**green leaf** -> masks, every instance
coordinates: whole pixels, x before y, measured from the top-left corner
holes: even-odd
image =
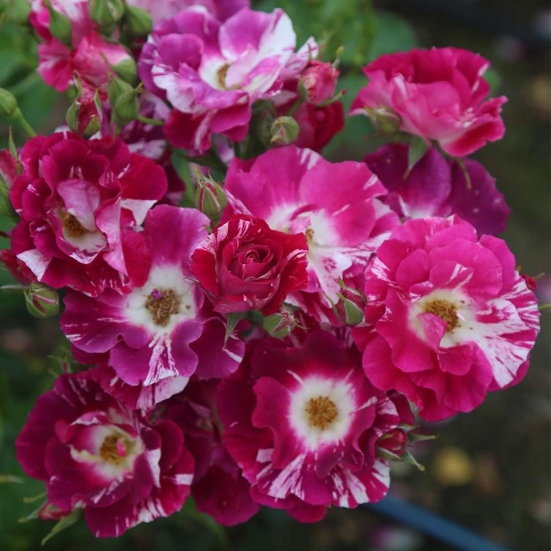
[[[377,11],[376,16],[376,26],[377,30],[372,40],[366,61],[370,62],[382,55],[402,51],[407,51],[417,46],[417,41],[411,26],[402,18],[392,13],[381,11]]]
[[[196,186],[195,181],[192,177],[191,173],[190,164],[186,157],[185,151],[183,150],[173,149],[171,156],[171,162],[178,175],[185,183],[185,188],[184,195],[179,205],[183,207],[195,207],[195,202]]]
[[[409,433],[408,435],[410,442],[414,443],[415,442],[431,440],[434,440],[438,437],[435,435],[425,435],[421,434]]]
[[[428,141],[420,137],[416,136],[412,140],[409,148],[408,155],[408,167],[404,178],[408,177],[411,171],[417,163],[425,154],[429,147]]]
[[[413,465],[419,469],[419,470],[424,472],[425,471],[425,467],[416,461],[416,459],[408,452],[410,451],[405,451],[400,457],[401,460],[405,462]]]
[[[487,81],[490,87],[490,95],[493,96],[497,94],[499,89],[501,85],[502,80],[500,75],[496,69],[488,68],[484,75],[485,80]]]
[[[49,540],[57,534],[62,531],[76,523],[81,516],[82,510],[77,508],[68,515],[64,517],[54,526],[49,534],[41,541],[41,545],[43,545]]]

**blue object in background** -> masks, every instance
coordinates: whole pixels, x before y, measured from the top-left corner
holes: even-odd
[[[428,535],[461,551],[511,551],[498,544],[489,541],[469,530],[419,506],[392,495],[387,495],[381,502],[363,505],[366,509],[378,512],[422,533]]]

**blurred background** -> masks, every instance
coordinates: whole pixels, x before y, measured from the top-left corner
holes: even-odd
[[[310,34],[327,41],[326,59],[333,59],[337,46],[344,45],[341,86],[349,91],[344,99],[347,107],[365,80],[359,68],[379,55],[414,47],[459,46],[479,53],[491,61],[492,94],[508,96],[503,115],[507,130],[506,138],[472,155],[494,176],[512,211],[505,237],[524,273],[534,276],[542,274],[537,291],[541,304],[551,302],[550,232],[550,152],[551,82],[550,71],[551,11],[548,0],[502,0],[498,4],[490,0],[383,0],[371,2],[364,0],[252,0],[253,7],[269,11],[278,6],[286,10],[292,19],[301,44]],[[411,465],[399,464],[393,468],[391,492],[453,521],[511,549],[526,551],[550,550],[551,516],[551,491],[550,310],[542,312],[542,328],[525,381],[513,389],[489,395],[484,404],[474,412],[425,428],[440,435],[436,441],[418,444],[414,454],[427,469],[424,474]],[[370,509],[330,510],[324,522],[314,525],[300,525],[281,511],[264,510],[247,524],[228,530],[218,528],[205,516],[189,511],[137,527],[116,540],[94,540],[82,522],[68,529],[45,544],[48,550],[170,550],[357,551],[445,551],[454,549]],[[0,549],[23,551],[38,549],[54,523],[38,521],[17,522],[31,513],[36,505],[22,500],[43,493],[43,485],[25,477],[14,458],[14,440],[39,394],[51,388],[54,379],[50,373],[63,340],[56,319],[36,320],[26,313],[21,294],[5,292],[0,295]],[[28,31],[9,22],[0,26],[0,85],[16,94],[26,119],[42,133],[48,133],[63,122],[68,103],[44,84],[36,73],[36,44]],[[324,152],[331,160],[360,159],[378,145],[366,118],[357,116]],[[0,147],[7,146],[8,130],[6,125],[0,126]],[[12,282],[9,274],[0,271],[0,285]],[[16,130],[16,143],[21,146],[26,138]],[[6,220],[0,219],[0,231],[9,228]]]

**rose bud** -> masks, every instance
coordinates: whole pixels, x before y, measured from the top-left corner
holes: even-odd
[[[115,105],[116,101],[121,95],[125,93],[132,92],[133,90],[132,86],[125,81],[117,77],[114,77],[109,79],[108,91],[107,89],[109,103],[113,106]]]
[[[526,284],[527,288],[531,291],[535,293],[537,289],[537,278],[521,273],[520,274],[520,275]]]
[[[391,108],[387,107],[376,108],[364,107],[364,109],[371,122],[381,136],[389,136],[395,133],[399,130],[401,122],[400,116]]]
[[[264,318],[263,321],[263,329],[275,338],[283,338],[289,335],[293,331],[297,324],[297,322],[292,311],[284,306],[280,310],[280,311]]]
[[[335,93],[339,71],[329,62],[324,63],[316,60],[311,60],[302,75],[299,84],[299,92],[303,101],[316,105],[319,105],[331,99]]]
[[[271,136],[270,144],[273,146],[283,146],[291,144],[297,139],[299,132],[299,128],[297,122],[292,117],[286,116],[281,116],[276,119],[272,125],[270,130]]]
[[[111,66],[117,76],[123,80],[129,83],[133,83],[136,79],[137,75],[137,69],[136,62],[130,57],[128,57]]]
[[[42,0],[48,10],[50,19],[49,24],[49,30],[52,36],[58,40],[63,44],[70,47],[72,40],[72,25],[70,19],[65,15],[54,10],[49,0]]]
[[[290,234],[272,230],[264,220],[246,215],[232,215],[228,222],[215,229],[213,233],[202,241],[192,255],[192,271],[201,285],[211,296],[215,304],[214,311],[226,314],[258,309],[266,316],[276,313],[289,293],[306,288],[308,281],[306,256],[308,249],[305,234]]]
[[[140,104],[139,106],[138,93],[135,89],[129,92],[125,92],[118,97],[113,107],[112,119],[121,126],[125,125],[136,119],[139,114]]]
[[[66,119],[67,124],[71,130],[87,139],[94,135],[100,130],[103,117],[103,113],[97,89],[96,92],[92,98],[85,99],[81,97],[74,101],[67,112]]]
[[[212,220],[218,220],[227,203],[227,198],[220,184],[208,176],[202,175],[198,170],[196,173],[196,184],[195,205],[198,210],[206,215]]]
[[[18,217],[14,210],[9,197],[9,192],[18,173],[17,160],[12,155],[8,149],[0,150],[0,215],[12,217],[17,219]]]
[[[57,315],[60,309],[58,292],[53,289],[45,285],[38,283],[32,283],[29,290],[25,291],[25,300],[28,312],[38,318],[45,318]]]
[[[406,451],[408,444],[408,437],[405,431],[401,429],[397,429],[385,434],[377,440],[376,446],[383,452],[389,452],[394,455],[399,457]]]
[[[145,36],[150,34],[152,30],[152,19],[150,14],[144,9],[127,4],[125,15],[126,21],[131,34],[135,36]]]
[[[114,26],[120,19],[123,16],[125,9],[124,3],[120,0],[92,0],[89,5],[89,14],[91,19],[101,27],[105,27]]]
[[[18,106],[17,101],[14,95],[10,92],[4,88],[0,88],[0,117],[8,119],[12,119],[16,114],[18,110]]]

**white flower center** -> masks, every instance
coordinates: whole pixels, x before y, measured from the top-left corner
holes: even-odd
[[[313,377],[303,379],[295,373],[291,372],[294,378],[300,382],[300,387],[293,393],[290,406],[289,418],[291,425],[299,438],[303,440],[309,449],[316,449],[321,446],[341,440],[346,436],[350,427],[354,413],[357,409],[356,400],[352,386],[346,379],[338,380]]]
[[[154,266],[151,270],[148,280],[143,287],[135,289],[128,295],[125,311],[126,316],[130,323],[141,326],[155,334],[170,333],[182,317],[195,318],[196,308],[193,293],[194,283],[185,279],[178,266]]]

